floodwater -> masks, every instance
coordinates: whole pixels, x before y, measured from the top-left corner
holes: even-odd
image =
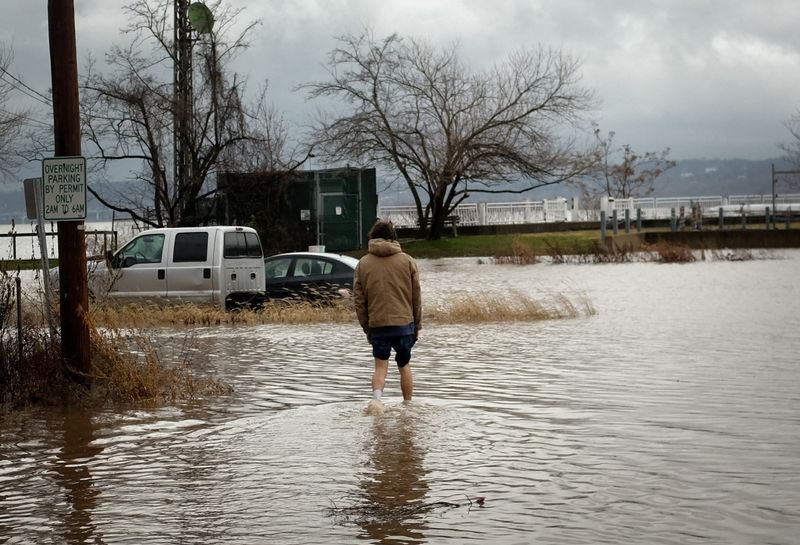
[[[34,411],[6,418],[0,426],[0,543],[104,543],[347,544],[351,543],[646,544],[795,544],[800,528],[800,251],[785,251],[752,262],[705,261],[688,264],[656,264],[499,266],[473,259],[421,261],[424,298],[429,307],[451,293],[471,290],[544,296],[557,293],[587,296],[597,310],[597,316],[544,322],[467,325],[427,324],[414,351],[415,400],[402,404],[396,370],[390,373],[383,416],[365,416],[371,369],[369,348],[356,325],[224,327],[197,330],[194,357],[198,365],[236,388],[230,396],[168,408],[119,412]],[[168,343],[182,344],[181,332],[164,331]]]
[[[41,255],[41,250],[38,237],[29,235],[37,233],[37,221],[28,221],[14,224],[0,224],[0,259],[27,259],[39,259]],[[87,245],[89,254],[96,255],[103,255],[105,250],[110,249],[113,243],[111,237],[104,241],[103,236],[93,232],[97,231],[116,232],[118,246],[122,245],[135,235],[138,231],[134,223],[129,220],[118,220],[113,222],[85,222],[85,229],[87,233]],[[46,222],[44,226],[44,232],[49,234],[45,237],[46,250],[45,255],[49,258],[58,258],[57,222]],[[12,232],[18,235],[15,239],[11,237]]]

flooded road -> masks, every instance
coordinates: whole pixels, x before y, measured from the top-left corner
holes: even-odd
[[[0,427],[0,543],[169,543],[284,544],[407,543],[598,544],[643,543],[794,544],[800,529],[800,253],[791,250],[747,262],[707,261],[681,265],[651,264],[498,266],[474,259],[421,261],[424,300],[429,307],[454,293],[515,291],[536,297],[585,294],[598,311],[595,317],[542,322],[465,325],[426,323],[414,352],[415,400],[404,406],[395,369],[390,370],[383,416],[365,416],[371,370],[370,349],[356,325],[217,327],[196,330],[194,362],[235,387],[233,395],[163,409],[99,412],[32,411],[5,418]],[[181,340],[181,332],[164,331],[164,337]]]

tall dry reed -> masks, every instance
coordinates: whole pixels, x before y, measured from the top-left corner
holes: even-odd
[[[92,308],[91,313],[97,324],[111,324],[115,327],[133,327],[137,328],[175,326],[253,325],[275,323],[288,324],[339,323],[352,321],[353,312],[352,302],[347,299],[323,303],[291,299],[293,300],[272,300],[257,308],[243,308],[230,311],[206,305],[183,304],[166,306],[146,305],[99,305]]]
[[[514,237],[511,242],[511,246],[509,251],[506,255],[501,253],[494,256],[495,262],[501,264],[505,264],[526,265],[538,263],[538,256],[531,246],[523,242],[520,237]]]
[[[425,319],[433,322],[454,324],[467,323],[523,321],[535,321],[592,316],[597,312],[585,294],[579,295],[577,303],[565,295],[560,294],[543,301],[536,300],[524,293],[513,292],[506,294],[492,294],[484,293],[463,295],[444,302],[435,307],[425,310]]]
[[[33,405],[153,405],[230,392],[230,388],[222,382],[193,370],[189,356],[192,336],[186,334],[178,363],[162,362],[159,347],[147,331],[120,325],[113,314],[106,314],[101,328],[91,317],[85,317],[90,335],[90,371],[83,375],[63,365],[60,356],[60,341],[57,328],[51,333],[38,302],[24,301],[25,310],[19,323],[16,318],[16,295],[8,289],[8,274],[0,277],[0,386],[0,409],[13,409]],[[81,384],[92,384],[87,388]]]

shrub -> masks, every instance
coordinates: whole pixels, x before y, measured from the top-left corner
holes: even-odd
[[[228,386],[210,377],[198,376],[192,369],[188,356],[193,338],[187,334],[182,346],[183,352],[177,363],[163,362],[151,334],[139,329],[124,329],[112,319],[107,319],[102,329],[96,326],[90,317],[85,317],[90,335],[90,372],[84,376],[64,366],[60,357],[60,341],[57,331],[52,334],[45,320],[30,301],[21,301],[27,307],[20,320],[11,320],[16,315],[17,301],[12,278],[4,272],[0,277],[0,323],[2,330],[0,337],[0,408],[13,409],[33,405],[77,404],[82,405],[152,405],[209,395],[216,395],[231,392]],[[80,385],[84,377],[91,385],[88,389]]]
[[[512,264],[523,265],[534,264],[538,262],[537,256],[533,248],[529,245],[523,242],[520,237],[513,237],[511,244],[510,253],[507,255],[495,255],[495,262],[502,264]]]

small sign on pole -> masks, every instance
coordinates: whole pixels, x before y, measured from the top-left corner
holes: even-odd
[[[44,219],[49,221],[72,220],[84,220],[86,216],[86,161],[84,157],[54,157],[42,160],[42,186]]]
[[[41,178],[29,178],[24,180],[23,179],[24,189],[24,193],[26,205],[26,213],[28,219],[38,219],[41,213],[39,210],[39,202],[37,199],[37,194],[41,186]]]

